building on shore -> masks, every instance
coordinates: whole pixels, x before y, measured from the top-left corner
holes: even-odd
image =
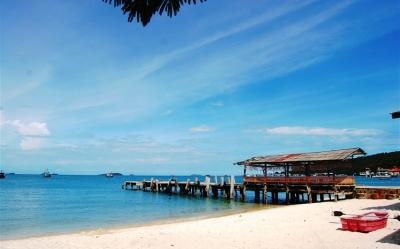
[[[319,152],[271,155],[255,157],[235,163],[243,167],[243,184],[244,192],[247,190],[254,190],[256,198],[259,198],[261,190],[265,202],[267,192],[271,192],[273,201],[278,198],[278,193],[285,192],[287,202],[296,202],[299,198],[303,199],[305,193],[309,202],[314,202],[319,194],[321,199],[326,194],[333,195],[336,200],[339,194],[343,194],[350,198],[354,197],[355,189],[355,180],[353,174],[347,175],[343,173],[348,172],[352,172],[351,160],[354,156],[365,155],[365,151],[360,148],[345,149]],[[258,172],[252,175],[247,174],[250,170]]]

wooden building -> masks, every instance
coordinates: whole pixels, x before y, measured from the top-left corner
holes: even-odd
[[[273,203],[277,203],[279,193],[285,192],[286,196],[286,203],[293,203],[306,201],[310,202],[314,202],[318,199],[322,202],[327,195],[330,200],[333,194],[334,201],[338,199],[339,193],[347,197],[345,198],[353,198],[355,193],[355,181],[353,175],[344,175],[343,172],[351,172],[351,160],[354,156],[367,154],[360,148],[345,149],[319,152],[277,155],[273,155],[254,157],[247,160],[236,163],[244,168],[243,181],[243,186],[241,190],[241,198],[246,201],[246,191],[254,191],[256,200],[260,200],[260,194],[262,194],[262,202],[266,203],[267,199],[267,192],[271,193]],[[246,174],[250,170],[255,170],[260,172],[260,174],[250,175]]]

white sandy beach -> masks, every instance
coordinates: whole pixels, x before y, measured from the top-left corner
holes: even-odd
[[[390,238],[392,234],[400,229],[400,222],[389,218],[387,228],[369,233],[348,232],[340,230],[340,219],[331,215],[331,211],[338,210],[347,213],[363,213],[370,210],[387,209],[391,216],[400,214],[400,200],[345,200],[337,202],[329,202],[287,206],[280,208],[262,210],[231,215],[222,217],[168,224],[153,225],[120,229],[96,231],[5,241],[0,242],[0,249],[65,249],[70,248],[95,249],[118,248],[122,249],[143,248],[274,248],[305,248],[309,249],[316,248],[400,248],[397,234],[397,239]]]

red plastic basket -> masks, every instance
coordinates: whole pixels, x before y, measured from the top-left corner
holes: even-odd
[[[365,232],[369,232],[377,230],[383,228],[385,228],[387,224],[388,213],[386,212],[369,212],[361,215],[357,215],[349,217],[343,217],[341,218],[342,228],[343,230],[354,231]]]

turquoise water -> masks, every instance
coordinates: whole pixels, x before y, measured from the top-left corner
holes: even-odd
[[[50,178],[45,178],[38,175],[9,175],[0,181],[0,240],[25,237],[109,227],[114,227],[151,222],[164,219],[211,215],[234,210],[254,207],[255,204],[244,204],[236,201],[205,199],[198,197],[182,197],[138,191],[129,191],[121,189],[122,183],[126,180],[143,180],[144,176],[133,177],[123,176],[116,176],[112,178],[107,178],[103,176],[54,176]],[[169,175],[157,179],[170,179]],[[178,177],[185,181],[188,177]]]
[[[172,219],[190,217],[216,215],[226,212],[259,207],[259,205],[250,203],[245,204],[238,201],[195,197],[172,196],[140,191],[127,191],[120,189],[124,180],[143,180],[147,176],[120,176],[109,178],[102,176],[54,176],[50,178],[44,178],[38,175],[10,175],[0,181],[0,240],[26,237],[111,227],[139,224],[167,219]],[[388,180],[369,179],[356,177],[357,184],[379,186],[400,186],[400,178],[392,178]],[[171,176],[161,176],[156,178],[168,180]],[[189,177],[183,176],[178,179],[184,181]],[[240,176],[236,182],[240,182]]]

